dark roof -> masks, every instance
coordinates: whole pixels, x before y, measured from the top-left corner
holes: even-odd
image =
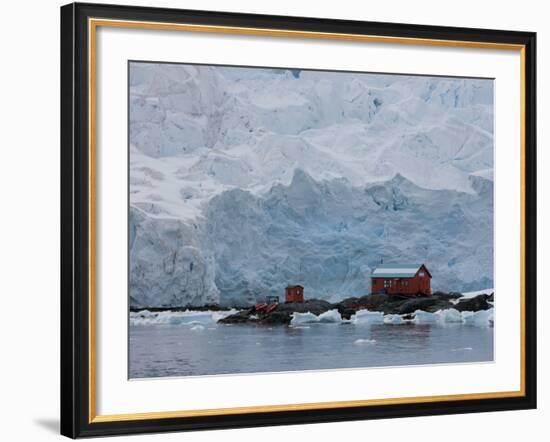
[[[298,287],[303,289],[304,287],[300,285],[287,285],[286,289],[287,287],[287,289],[292,288],[298,288]]]

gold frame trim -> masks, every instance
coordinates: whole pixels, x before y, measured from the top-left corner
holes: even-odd
[[[89,70],[88,74],[89,96],[89,227],[88,237],[89,241],[89,370],[89,423],[94,423],[189,417],[245,414],[250,413],[325,409],[451,401],[523,397],[526,391],[525,366],[525,313],[525,168],[525,132],[526,128],[525,113],[526,104],[525,53],[525,45],[466,41],[333,33],[256,28],[119,20],[89,18],[88,22]],[[99,26],[108,27],[227,34],[316,39],[376,43],[418,45],[519,51],[520,55],[520,192],[520,284],[520,390],[514,391],[460,394],[326,402],[225,408],[101,415],[96,415],[96,203],[96,31]]]

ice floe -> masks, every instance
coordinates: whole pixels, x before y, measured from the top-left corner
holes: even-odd
[[[397,314],[390,314],[384,316],[384,324],[404,324],[411,321],[406,321],[401,315]]]
[[[323,313],[319,315],[319,322],[326,323],[340,323],[342,322],[342,318],[338,310],[334,309]]]
[[[335,309],[333,309],[318,315],[308,312],[304,313],[294,312],[292,316],[291,325],[296,326],[296,325],[312,323],[341,323],[342,319],[340,313]]]
[[[448,309],[444,310],[440,310],[434,313],[431,313],[419,310],[414,313],[414,318],[413,322],[417,324],[431,324],[435,323],[444,324],[460,324],[482,326],[489,326],[493,325],[494,309],[482,310],[476,312],[466,311],[460,312],[455,309]]]
[[[236,309],[222,311],[194,311],[190,310],[180,311],[168,311],[152,312],[148,310],[144,310],[136,312],[130,312],[130,325],[187,325],[193,327],[190,329],[198,331],[201,326],[204,331],[204,325],[213,325],[219,320],[232,314],[238,313]]]
[[[386,315],[380,312],[366,310],[359,310],[348,319],[343,319],[337,309],[330,310],[319,315],[310,312],[300,313],[294,311],[290,324],[294,328],[309,328],[308,324],[352,324],[358,326],[377,324],[397,325],[402,324],[460,324],[476,326],[492,326],[494,319],[494,309],[482,310],[475,312],[468,311],[460,312],[452,308],[433,313],[417,310],[411,315],[390,314]],[[235,309],[223,311],[166,311],[154,312],[147,310],[136,312],[130,312],[130,324],[135,326],[152,325],[184,325],[195,331],[202,331],[206,328],[210,329],[221,319],[239,312]]]
[[[384,316],[382,312],[377,312],[371,311],[364,309],[366,310],[360,310],[350,317],[350,322],[355,325],[376,324],[380,324],[384,322]]]
[[[376,340],[374,339],[358,339],[354,341],[354,344],[359,345],[371,344],[375,344],[376,342]]]

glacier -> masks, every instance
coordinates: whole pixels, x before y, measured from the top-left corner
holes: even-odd
[[[130,303],[131,307],[161,307],[214,304],[245,306],[264,299],[266,295],[281,295],[287,283],[302,283],[306,297],[335,301],[350,296],[359,296],[370,292],[370,270],[382,261],[424,261],[433,275],[432,286],[435,290],[472,291],[493,286],[493,80],[247,68],[130,62],[130,204],[129,215]]]

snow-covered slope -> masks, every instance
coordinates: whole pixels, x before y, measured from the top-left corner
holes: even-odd
[[[493,88],[492,81],[422,77],[136,63],[130,63],[130,154],[131,300],[135,305],[164,305],[251,302],[270,293],[279,294],[288,282],[303,282],[308,296],[332,298],[367,293],[370,268],[382,258],[386,261],[425,261],[434,275],[435,288],[467,291],[492,285],[492,250]]]

